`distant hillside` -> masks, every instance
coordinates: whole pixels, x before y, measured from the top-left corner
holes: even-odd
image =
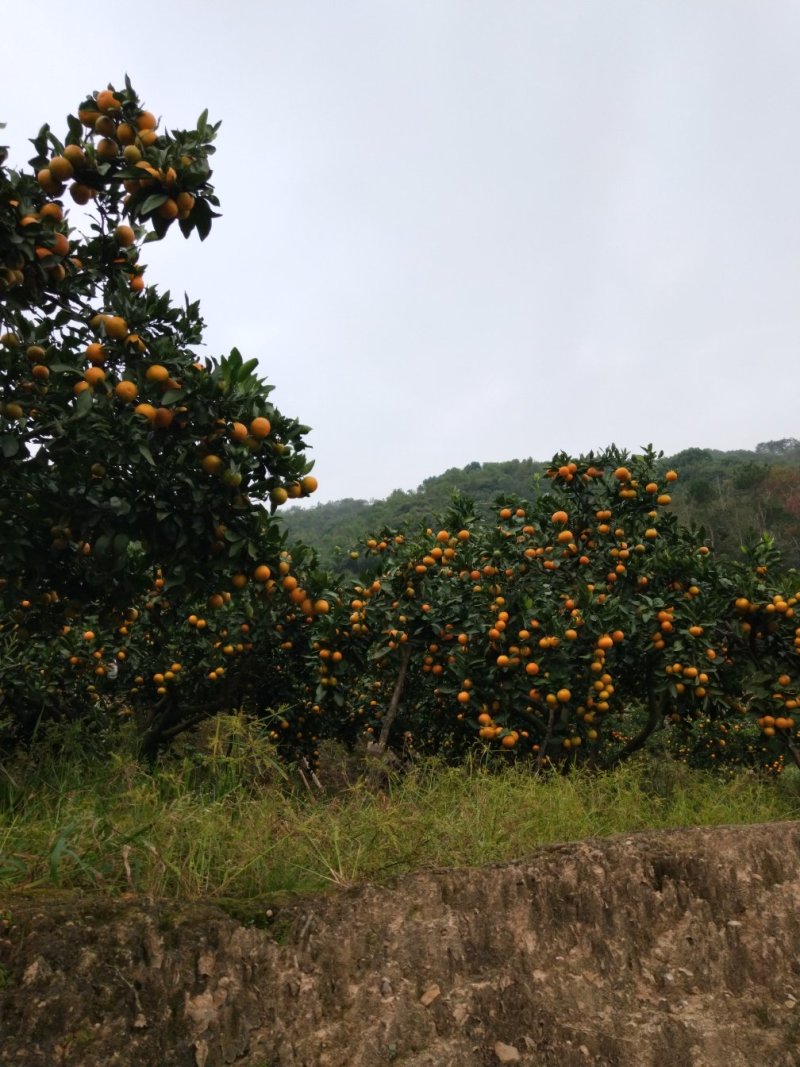
[[[800,566],[800,441],[792,438],[758,444],[754,450],[724,451],[692,447],[664,460],[664,464],[678,470],[681,476],[673,494],[673,507],[682,520],[704,525],[715,549],[731,555],[750,537],[766,532],[774,535],[789,565]],[[335,570],[348,570],[350,547],[370,533],[384,527],[396,528],[428,523],[446,510],[455,491],[473,499],[480,510],[489,510],[498,496],[515,494],[530,500],[537,492],[537,479],[550,463],[528,459],[490,463],[473,462],[462,468],[453,468],[423,481],[415,491],[396,490],[385,499],[369,501],[350,498],[305,508],[286,509],[282,517],[291,536],[316,548],[323,566]]]

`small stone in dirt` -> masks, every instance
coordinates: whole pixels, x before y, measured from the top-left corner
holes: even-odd
[[[518,1049],[511,1045],[499,1041],[494,1044],[494,1051],[496,1056],[500,1063],[508,1063],[519,1062],[521,1058]]]
[[[381,979],[380,986],[380,992],[382,996],[388,996],[392,994],[393,990],[392,984],[388,978],[385,977]]]
[[[426,989],[426,990],[420,998],[420,1003],[425,1007],[427,1007],[435,1001],[442,993],[438,984],[433,984]]]

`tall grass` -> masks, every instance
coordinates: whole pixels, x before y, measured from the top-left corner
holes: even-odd
[[[521,857],[542,844],[646,829],[759,822],[800,817],[800,783],[797,776],[768,781],[746,774],[727,779],[668,763],[638,762],[601,775],[583,772],[537,780],[522,764],[498,771],[476,759],[455,767],[427,759],[376,791],[359,778],[321,794],[309,779],[278,766],[269,747],[246,725],[231,719],[205,736],[202,746],[177,753],[153,769],[140,765],[124,746],[88,751],[84,737],[43,743],[30,755],[0,769],[0,889],[53,887],[135,893],[170,898],[260,898],[386,879],[401,872],[435,866],[471,866]]]

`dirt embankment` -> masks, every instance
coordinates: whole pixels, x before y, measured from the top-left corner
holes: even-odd
[[[389,887],[362,887],[284,907],[265,902],[236,917],[216,907],[152,902],[10,897],[0,902],[11,925],[0,936],[0,1063],[39,1067],[219,1067],[225,1063],[244,1067],[464,1067],[516,1062],[538,1067],[794,1067],[800,1066],[800,823],[644,834],[542,849],[522,862],[475,870],[440,870],[405,877]]]

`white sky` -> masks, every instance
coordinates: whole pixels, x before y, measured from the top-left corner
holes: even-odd
[[[144,250],[151,281],[201,300],[212,354],[237,345],[247,357],[258,355],[278,408],[310,425],[320,500],[381,496],[457,465],[603,447],[653,445],[670,453],[692,445],[731,449],[800,433],[800,2],[789,0],[285,0],[278,2],[151,0],[72,14],[60,1],[3,0],[0,47],[0,113],[13,164],[29,158],[27,139],[47,120],[59,134],[84,94],[130,75],[139,94],[172,128],[193,123],[204,106],[222,122],[214,178],[224,211],[205,245],[178,236]]]

